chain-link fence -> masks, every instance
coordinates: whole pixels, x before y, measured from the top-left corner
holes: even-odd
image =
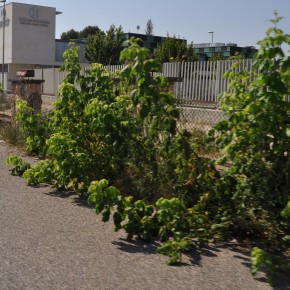
[[[178,98],[176,103],[181,110],[181,119],[179,125],[179,127],[192,131],[197,129],[206,132],[213,128],[214,125],[218,122],[225,119],[226,117],[223,112],[219,108],[218,102],[203,101],[197,100],[193,100]]]
[[[206,132],[213,128],[214,125],[218,122],[226,118],[223,112],[217,108],[208,107],[186,106],[181,106],[181,119],[179,125],[179,127],[192,131],[198,129]]]

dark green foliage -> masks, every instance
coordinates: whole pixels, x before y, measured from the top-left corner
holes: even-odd
[[[67,41],[75,40],[79,38],[79,32],[78,32],[73,29],[70,30],[66,32],[63,32],[60,37],[61,40],[69,40]]]
[[[110,65],[119,64],[120,54],[123,48],[123,32],[122,27],[116,27],[113,25],[111,25],[108,31],[104,32],[100,30],[95,33],[88,36],[87,40],[87,44],[85,52],[85,56],[89,63],[100,63],[104,65]]]
[[[192,42],[187,48],[186,41],[186,40],[178,38],[174,35],[175,36],[171,37],[168,34],[167,36],[157,48],[156,53],[156,58],[162,63],[167,62],[194,61],[198,60],[198,56],[195,54]]]
[[[93,35],[101,31],[99,27],[97,26],[86,26],[84,29],[79,32],[79,37],[77,38],[87,38],[91,35]]]
[[[62,33],[60,37],[61,40],[66,40],[70,41],[82,38],[87,38],[91,35],[95,34],[101,31],[98,26],[88,26],[83,29],[84,30],[78,31],[73,30],[75,29],[70,29],[69,31],[65,32]]]
[[[153,35],[153,27],[154,29],[153,23],[151,19],[148,19],[147,23],[146,24],[145,34],[148,35]]]

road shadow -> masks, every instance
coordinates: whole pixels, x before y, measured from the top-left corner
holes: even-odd
[[[150,255],[157,254],[157,248],[161,246],[161,242],[156,241],[149,243],[138,239],[134,240],[128,240],[121,238],[117,241],[113,241],[112,244],[116,245],[118,250],[129,253],[141,253],[146,255]],[[193,248],[189,251],[183,253],[183,256],[187,258],[182,260],[190,261],[188,262],[183,261],[176,263],[172,266],[176,267],[185,266],[195,266],[201,267],[201,261],[203,256],[212,257],[217,257],[217,253],[221,251],[214,247],[213,247],[207,245],[202,248]]]
[[[243,265],[249,269],[250,272],[251,266],[251,261],[250,248],[246,248],[233,246],[229,246],[228,249],[234,253],[233,257],[240,260],[242,265]],[[274,290],[283,290],[290,289],[290,277],[287,277],[286,274],[279,272],[277,273],[276,274],[276,281],[274,286],[273,287]],[[258,281],[265,283],[269,283],[268,277],[267,279],[266,276],[262,277],[256,277],[254,276],[253,278]],[[260,272],[264,274],[266,273],[266,272],[265,268],[261,268]]]
[[[120,240],[114,241],[113,240],[112,244],[116,245],[118,250],[129,253],[141,253],[147,255],[157,254],[157,249],[160,245],[160,243],[156,242],[154,242],[148,243],[141,240],[129,240],[122,238],[118,239]]]
[[[53,197],[62,198],[70,198],[72,202],[72,204],[83,207],[87,208],[91,208],[91,209],[95,208],[95,206],[94,204],[90,204],[87,202],[87,198],[88,197],[77,194],[75,191],[68,191],[54,190],[43,194]]]
[[[250,270],[251,266],[251,261],[250,252],[248,248],[236,247],[224,245],[205,245],[201,248],[194,248],[187,252],[183,253],[184,257],[187,262],[182,261],[171,266],[178,267],[186,267],[190,266],[197,267],[202,267],[202,258],[204,257],[217,258],[219,253],[225,248],[234,253],[232,258],[240,260],[241,264],[246,267]],[[143,241],[138,239],[134,240],[129,240],[122,238],[118,240],[111,243],[116,245],[118,250],[125,252],[134,254],[141,253],[146,255],[150,255],[157,254],[157,248],[162,245],[160,241],[156,241],[149,243]],[[287,276],[282,273],[277,273],[276,284],[271,288],[274,290],[283,290],[290,289],[290,280]],[[263,277],[252,278],[262,283],[269,283],[269,280],[264,276],[265,270],[261,268],[261,273]]]
[[[224,249],[231,250],[233,259],[239,260],[241,265],[245,267],[250,271],[251,265],[251,259],[250,252],[251,246],[244,246],[228,244],[222,244],[218,245],[205,245],[201,248],[192,248],[190,251],[183,253],[184,258],[182,262],[172,265],[175,267],[202,267],[202,257],[218,258],[218,253]],[[157,240],[149,243],[139,239],[129,240],[121,238],[111,243],[116,246],[118,250],[132,254],[139,253],[146,255],[150,255],[157,254],[157,248],[162,244]],[[59,191],[55,190],[44,194],[52,197],[63,198],[70,198],[72,203],[72,204],[86,208],[92,209],[96,208],[94,204],[88,204],[86,197],[78,195],[75,191]],[[271,288],[274,290],[290,290],[290,278],[283,273],[277,273],[276,284]],[[262,268],[260,272],[262,274],[252,278],[262,283],[269,283],[269,280],[265,276],[265,269]]]

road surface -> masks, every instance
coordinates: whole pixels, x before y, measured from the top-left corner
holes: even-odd
[[[248,253],[238,249],[229,249],[220,247],[208,248],[202,251],[194,251],[184,257],[183,263],[178,266],[167,266],[165,262],[167,257],[156,253],[156,244],[149,244],[139,241],[127,242],[123,232],[114,233],[112,223],[103,224],[95,214],[93,208],[87,206],[74,195],[70,194],[59,194],[54,192],[48,187],[35,188],[26,186],[25,182],[22,178],[11,176],[4,162],[11,148],[1,142],[0,147],[0,290],[52,290],[66,289],[70,290],[123,289],[173,290],[186,289],[211,290],[225,289],[230,290],[271,289],[262,273],[257,280],[251,277],[249,270],[250,259]],[[289,282],[280,280],[280,286],[274,289],[290,289]]]

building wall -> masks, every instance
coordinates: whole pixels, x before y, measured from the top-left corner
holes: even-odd
[[[128,32],[130,33],[124,33],[124,36],[125,40],[129,40],[132,37],[138,38],[142,40],[142,43],[140,43],[141,46],[147,48],[154,54],[157,48],[158,44],[159,44],[167,37],[165,37],[150,35],[136,33],[132,33]]]
[[[249,58],[252,59],[257,50],[256,48],[252,46],[240,47],[233,43],[213,43],[213,45],[210,44],[212,43],[202,43],[200,44],[194,44],[194,49],[197,54],[206,58],[205,60],[210,58],[212,53],[213,55],[218,53],[221,54],[226,58],[227,58],[236,54],[240,54],[244,55],[245,58]]]
[[[57,39],[55,41],[55,60],[56,64],[60,65],[64,62],[64,58],[63,55],[66,50],[70,49],[70,41],[69,41]],[[86,43],[78,40],[74,41],[75,45],[79,47],[79,62],[82,64],[87,64],[88,62],[85,57],[85,51]]]
[[[55,22],[56,12],[55,8],[25,4],[13,3],[6,6],[12,6],[12,21],[10,30],[12,38],[8,40],[8,46],[11,46],[10,50],[12,50],[12,57],[6,61],[9,63],[28,64],[35,64],[46,65],[54,63],[55,59]]]
[[[56,12],[55,8],[25,4],[15,3],[6,4],[5,40],[4,43],[5,52],[4,57],[6,64],[16,63],[21,64],[38,64],[42,65],[51,64],[55,61],[55,22]],[[0,23],[0,55],[2,60],[3,42],[3,19]],[[1,15],[3,15],[3,5],[1,11]]]
[[[11,2],[13,3],[7,3],[5,9],[6,11],[5,20],[6,18],[4,30],[3,27],[3,21],[4,5],[1,6],[0,11],[0,58],[2,61],[3,55],[3,32],[5,32],[4,43],[4,51],[5,75],[4,90],[11,90],[11,80],[15,79],[17,70],[32,69],[43,66],[55,66],[55,32],[56,14],[58,14],[55,8],[35,5]]]

